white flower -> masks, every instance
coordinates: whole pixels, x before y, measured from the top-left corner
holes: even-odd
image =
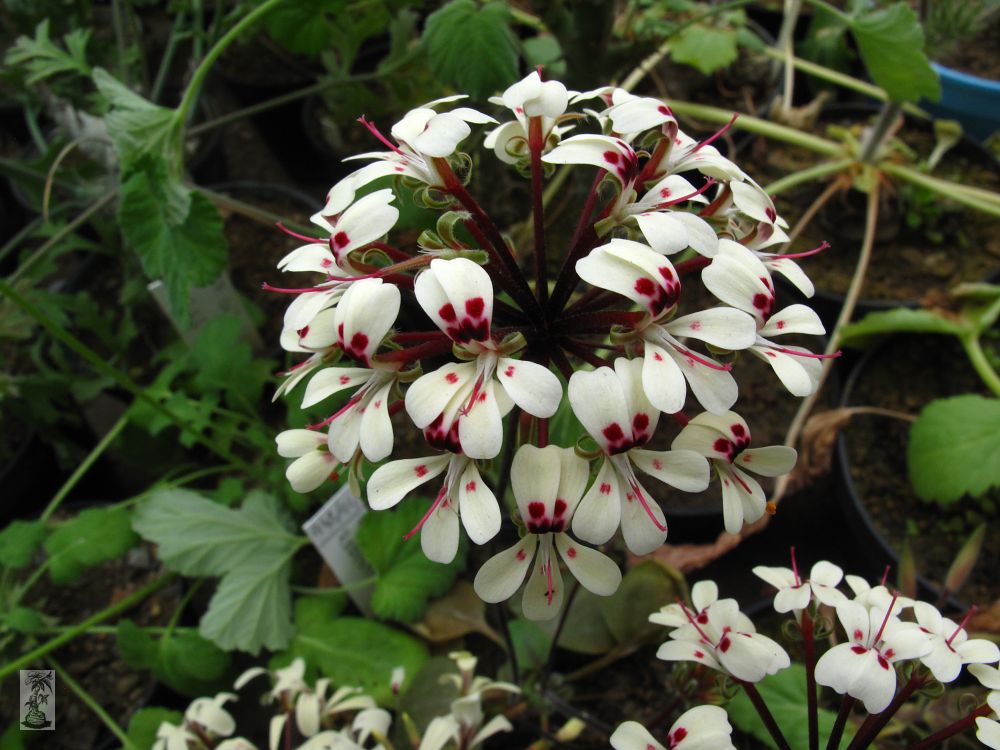
[[[653,321],[676,306],[680,295],[681,287],[679,278],[672,264],[666,257],[640,242],[616,238],[608,243],[594,249],[585,257],[577,261],[575,268],[579,277],[590,284],[625,296],[644,308]]]
[[[469,537],[476,544],[484,544],[495,536],[501,525],[500,509],[495,496],[481,478],[476,461],[459,454],[444,454],[436,456],[392,461],[381,466],[374,472],[367,485],[368,501],[373,510],[382,510],[392,507],[418,486],[435,478],[447,469],[445,480],[433,503],[419,523],[405,538],[421,531],[421,547],[428,558],[437,562],[447,563],[454,559],[459,543],[459,517]]]
[[[703,413],[691,419],[672,443],[672,448],[691,450],[709,458],[722,482],[723,511],[725,528],[730,533],[738,533],[744,522],[752,523],[764,515],[766,504],[765,495],[759,484],[747,471],[771,477],[787,473],[793,468],[797,455],[794,449],[783,446],[772,446],[750,449],[750,430],[743,418],[732,411],[719,415]]]
[[[691,600],[693,607],[693,612],[684,605],[676,602],[664,606],[657,612],[651,614],[648,619],[651,622],[670,627],[678,628],[688,624],[691,616],[700,622],[707,618],[706,609],[718,600],[718,588],[716,582],[709,580],[703,580],[695,583],[691,589]]]
[[[969,639],[968,634],[962,626],[943,616],[936,608],[928,603],[918,601],[913,604],[913,611],[920,628],[930,636],[932,650],[923,656],[921,660],[939,682],[946,683],[954,681],[959,675],[963,664],[991,664],[1000,660],[1000,650],[995,643],[982,639]]]
[[[629,721],[620,724],[610,738],[611,746],[616,750],[735,750],[731,740],[732,728],[729,723],[726,711],[719,706],[701,705],[684,712],[671,727],[666,736],[666,745],[659,743],[640,723]]]
[[[1000,750],[1000,724],[997,720],[985,717],[977,717],[976,720],[977,729],[976,736],[983,744],[995,750]],[[987,699],[987,703],[996,716],[1000,716],[1000,691],[995,691],[990,693]]]
[[[759,566],[753,568],[753,573],[778,589],[774,602],[774,607],[777,612],[800,611],[808,607],[813,598],[819,603],[835,606],[846,599],[845,595],[836,588],[844,576],[841,568],[827,561],[820,561],[813,565],[808,579],[804,581],[800,578],[795,562],[793,549],[793,569]]]
[[[538,129],[543,146],[547,149],[550,145],[550,137],[554,135],[556,143],[560,134],[569,128],[559,128],[557,123],[566,110],[569,94],[563,84],[557,81],[542,81],[538,72],[534,71],[522,80],[512,85],[499,97],[490,97],[492,103],[505,106],[514,113],[516,120],[504,123],[486,135],[483,145],[487,148],[492,148],[500,160],[509,164],[515,164],[528,157],[530,120],[535,117],[540,118]]]
[[[891,703],[896,687],[896,673],[892,665],[899,660],[919,658],[927,654],[932,648],[930,639],[915,623],[902,622],[893,614],[893,610],[876,605],[869,609],[856,601],[845,601],[836,606],[838,618],[850,641],[835,646],[821,656],[815,667],[816,682],[862,701],[867,711],[873,714],[882,712]]]
[[[753,623],[739,611],[737,602],[732,599],[721,599],[710,604],[699,613],[685,612],[687,622],[670,633],[670,640],[661,645],[656,657],[668,661],[695,661],[733,676],[737,680],[757,683],[765,677],[789,666],[790,662],[788,655],[781,646],[771,639],[756,632]]]
[[[576,455],[573,449],[550,445],[541,449],[526,443],[517,451],[510,471],[512,489],[528,533],[516,545],[494,556],[481,567],[475,579],[475,590],[484,601],[494,603],[506,600],[521,586],[525,576],[529,576],[523,599],[524,615],[531,620],[550,619],[558,613],[562,605],[564,590],[556,551],[571,573],[588,590],[600,596],[608,596],[616,591],[621,580],[621,572],[612,560],[599,552],[574,542],[565,532],[586,486],[588,475],[587,463]]]
[[[708,464],[699,454],[688,450],[654,451],[643,449],[655,430],[660,415],[644,394],[641,381],[642,361],[617,358],[614,369],[602,367],[590,372],[576,371],[570,379],[568,393],[574,413],[605,454],[598,476],[581,501],[572,523],[573,532],[580,538],[593,544],[602,544],[610,539],[620,524],[627,547],[635,554],[646,554],[661,546],[667,535],[666,520],[659,505],[640,484],[635,473],[636,468],[663,482],[683,491],[696,492],[706,489],[708,482]]]
[[[475,358],[472,362],[446,365],[421,377],[409,387],[405,397],[406,410],[415,424],[433,445],[461,451],[471,458],[484,459],[493,458],[499,453],[503,438],[502,418],[515,403],[529,414],[544,418],[554,415],[562,396],[562,388],[557,377],[543,365],[505,356],[491,336],[493,289],[489,275],[482,267],[464,257],[450,260],[436,259],[416,278],[415,291],[417,301],[435,324],[461,348]],[[457,443],[450,440],[452,428],[457,430]]]
[[[297,459],[288,466],[285,476],[295,492],[307,493],[316,489],[335,473],[340,465],[336,458],[329,450],[327,434],[305,429],[293,429],[281,432],[276,436],[277,452],[281,457]]]

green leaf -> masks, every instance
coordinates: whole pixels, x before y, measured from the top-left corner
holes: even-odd
[[[511,639],[518,662],[522,669],[528,671],[541,668],[547,661],[552,639],[551,635],[543,630],[536,622],[521,617],[508,622]]]
[[[264,381],[259,377],[254,377],[251,347],[240,338],[243,321],[236,314],[225,314],[208,321],[200,330],[191,352],[199,369],[194,382],[200,390],[223,390],[248,403],[257,403]],[[241,373],[241,377],[232,377],[236,372]]]
[[[225,675],[230,663],[229,655],[191,630],[179,630],[154,638],[141,627],[126,619],[119,622],[116,633],[122,658],[131,666],[141,669],[151,669],[158,680],[178,692],[191,697],[196,697],[213,692],[222,687],[220,681]]]
[[[936,500],[944,504],[953,502],[966,494],[979,497],[992,487],[1000,485],[1000,400],[970,394],[931,402],[923,410],[911,428],[907,454],[907,461],[911,480],[917,495],[926,500]]]
[[[940,97],[940,86],[937,75],[924,52],[924,34],[918,18],[906,2],[899,2],[891,6],[851,17],[851,28],[863,60],[873,81],[884,90],[893,102],[916,101],[923,97],[936,102]]]
[[[155,105],[132,91],[102,68],[96,68],[93,72],[93,80],[102,96],[107,100],[111,108],[104,119],[119,159],[121,173],[125,179],[135,170],[143,157],[150,156],[156,161],[162,161],[168,164],[176,164],[181,155],[177,153],[179,141],[178,137],[180,124],[175,118],[175,110]]]
[[[32,634],[37,632],[43,628],[45,623],[41,614],[36,610],[26,607],[18,606],[0,614],[0,622],[14,632],[25,634]]]
[[[738,55],[737,42],[737,35],[734,30],[713,28],[698,25],[685,28],[671,48],[671,57],[675,62],[691,65],[705,75],[709,75],[735,61]]]
[[[183,716],[180,712],[160,707],[147,707],[140,709],[133,714],[129,721],[127,729],[127,736],[134,748],[145,748],[152,747],[156,740],[156,734],[160,725],[165,722],[179,726],[183,720]]]
[[[492,2],[480,7],[472,0],[453,0],[429,16],[426,22],[423,41],[428,52],[429,62],[435,74],[477,99],[483,99],[513,83],[517,77],[518,50],[516,40],[511,30],[508,10],[504,2]]]
[[[321,610],[314,604],[304,606],[296,603],[296,631],[289,652],[282,657],[283,661],[299,656],[304,658],[308,664],[315,665],[338,686],[360,686],[381,705],[387,705],[393,700],[390,684],[390,676],[395,667],[403,667],[408,675],[416,675],[428,656],[426,649],[419,640],[376,621],[353,617],[342,617],[335,619],[320,616]]]
[[[187,188],[167,174],[165,163],[146,160],[122,186],[118,218],[127,241],[138,254],[146,274],[151,279],[162,279],[167,291],[171,310],[182,326],[187,325],[190,289],[213,282],[226,266],[227,248],[222,234],[223,222],[214,206],[202,193]]]
[[[64,73],[73,73],[84,76],[91,76],[91,69],[86,59],[86,47],[91,33],[90,29],[77,29],[70,32],[62,38],[66,46],[65,51],[49,38],[49,18],[39,23],[35,30],[35,37],[20,36],[8,51],[5,60],[6,64],[10,66],[24,65],[28,73],[25,82],[30,87],[50,77]]]
[[[809,750],[807,711],[808,707],[805,685],[805,669],[801,664],[793,663],[790,667],[765,678],[756,686],[789,744],[791,750]],[[767,746],[776,750],[777,746],[761,720],[758,713],[744,692],[740,691],[725,707],[731,721],[740,729],[751,734]],[[820,707],[818,711],[819,747],[825,747],[836,717],[834,712]],[[849,721],[845,726],[841,747],[848,745],[856,730]]]
[[[263,646],[274,649],[286,646],[291,633],[290,559],[302,543],[302,538],[291,534],[274,498],[262,492],[251,492],[239,510],[227,508],[187,490],[173,489],[157,492],[136,510],[134,528],[145,538],[158,544],[160,557],[169,568],[186,575],[223,576],[201,622],[200,633],[205,637],[226,650],[237,648],[255,653]]]
[[[24,736],[27,733],[22,731],[20,725],[12,721],[0,736],[0,750],[25,750]]]
[[[539,65],[544,66],[547,77],[555,77],[565,74],[566,64],[563,58],[563,51],[557,38],[548,34],[528,38],[522,42],[522,49],[524,57],[529,66],[534,67]]]
[[[373,612],[380,618],[409,622],[419,619],[425,611],[430,598],[443,595],[450,589],[457,575],[464,569],[466,547],[461,546],[455,560],[446,565],[430,561],[423,553],[418,539],[403,540],[403,536],[417,525],[430,506],[430,500],[408,500],[391,511],[365,514],[359,525],[356,540],[362,553],[378,574],[372,599]]]
[[[10,568],[19,569],[29,565],[35,552],[42,542],[45,536],[45,524],[40,521],[31,521],[15,520],[0,532],[0,565]]]
[[[967,326],[960,321],[945,317],[929,310],[905,308],[898,308],[886,311],[878,311],[869,313],[862,319],[844,327],[839,344],[846,346],[861,347],[867,344],[873,337],[893,333],[922,333],[960,335],[965,332]]]
[[[57,583],[68,583],[80,576],[87,568],[120,556],[136,543],[137,538],[131,527],[129,511],[123,508],[94,508],[83,511],[75,517],[59,525],[44,542],[44,546],[51,559],[49,570],[52,580]]]
[[[685,593],[685,582],[682,574],[653,560],[646,560],[631,568],[624,577],[617,591],[609,597],[601,598],[601,610],[608,628],[618,644],[640,643],[663,634],[662,626],[649,622],[649,615],[659,610],[662,606],[674,602]]]
[[[449,714],[452,701],[460,697],[457,687],[452,680],[442,679],[447,675],[457,675],[458,671],[454,660],[442,655],[431,657],[414,676],[406,675],[410,681],[407,689],[402,692],[399,710],[407,713],[421,732],[425,731],[427,726],[435,717]]]

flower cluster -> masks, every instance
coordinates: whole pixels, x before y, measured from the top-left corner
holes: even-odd
[[[1000,673],[994,665],[1000,658],[1000,650],[994,642],[970,637],[964,626],[943,616],[934,606],[893,593],[882,583],[874,586],[828,562],[818,562],[804,581],[800,576],[793,555],[792,569],[758,566],[753,572],[778,590],[773,605],[778,613],[793,612],[804,643],[807,677],[802,690],[813,695],[808,718],[812,737],[818,732],[815,697],[816,685],[828,687],[845,698],[832,733],[842,732],[850,711],[858,702],[869,716],[856,732],[851,748],[867,748],[896,712],[917,690],[958,680],[964,665],[991,693],[965,717],[912,747],[930,747],[976,724],[978,738],[990,748],[1000,748],[1000,723],[990,717],[1000,706]],[[779,748],[789,746],[754,684],[790,665],[789,655],[777,642],[755,631],[753,623],[741,613],[735,600],[719,598],[716,584],[703,580],[692,587],[691,604],[670,604],[650,616],[650,621],[670,627],[669,640],[660,647],[657,656],[667,661],[690,661],[721,672],[746,691]],[[723,709],[717,710],[698,724],[698,731],[718,734],[716,744],[696,746],[727,747],[729,730]],[[828,613],[833,613],[841,628],[831,636],[835,644],[815,659],[817,625]],[[633,722],[619,726],[617,748],[640,747],[647,731]],[[669,748],[682,746],[675,736],[678,724],[690,733],[693,722],[688,711],[671,730],[667,737]],[[845,582],[851,593],[839,589]],[[660,747],[650,737],[649,746]],[[831,737],[829,747],[838,743]]]
[[[391,508],[426,483],[435,482],[434,501],[415,529],[427,558],[444,563],[455,557],[462,533],[479,546],[499,534],[505,513],[484,476],[485,465],[502,455],[517,457],[498,471],[511,477],[523,539],[482,568],[475,587],[490,602],[506,599],[528,578],[523,604],[528,617],[553,617],[562,598],[558,557],[591,592],[610,595],[621,578],[608,558],[570,538],[601,546],[620,532],[632,554],[650,553],[667,539],[668,521],[642,474],[679,492],[701,492],[715,476],[721,483],[725,529],[734,533],[765,514],[765,492],[749,472],[775,477],[793,468],[795,451],[777,446],[750,449],[751,428],[735,411],[740,352],[766,361],[789,392],[803,397],[817,388],[821,355],[777,342],[783,334],[823,334],[817,314],[801,303],[779,308],[772,273],[781,273],[808,296],[813,288],[791,255],[776,253],[787,228],[765,191],[712,144],[719,134],[699,143],[683,133],[667,103],[609,87],[579,94],[534,72],[491,101],[512,113],[504,122],[445,98],[411,111],[385,135],[362,117],[362,122],[387,149],[352,157],[369,162],[330,188],[325,207],[312,218],[323,234],[281,259],[280,270],[315,274],[308,287],[277,290],[297,295],[285,314],[281,343],[287,351],[307,355],[290,369],[278,392],[287,395],[304,383],[302,408],[324,407],[327,417],[305,429],[285,431],[277,437],[278,453],[293,460],[286,473],[294,490],[308,493],[345,470],[360,495],[364,460],[377,465],[366,483],[367,501],[375,511]],[[531,178],[533,240],[515,246],[467,187],[477,159],[495,157]],[[571,236],[559,236],[547,225],[543,186],[556,168],[585,168],[592,183]],[[412,200],[441,212],[435,230],[425,229],[414,246],[393,242],[401,200]],[[424,457],[391,460],[403,412],[431,449]],[[570,411],[587,433],[557,436],[564,445],[548,446],[551,418]],[[459,149],[480,125],[487,125],[485,156],[473,157]],[[654,434],[678,425],[670,450],[652,450]],[[504,445],[517,440],[521,449],[504,452]]]

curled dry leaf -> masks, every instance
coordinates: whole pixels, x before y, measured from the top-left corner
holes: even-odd
[[[486,622],[486,604],[478,597],[470,581],[459,580],[447,595],[431,602],[422,620],[413,625],[413,630],[426,640],[436,643],[454,640],[474,631],[480,633],[503,646],[503,638]]]

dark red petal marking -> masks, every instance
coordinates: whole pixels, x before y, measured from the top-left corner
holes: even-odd
[[[477,485],[475,481],[469,481],[465,486],[466,492],[475,492],[477,488]]]
[[[575,547],[569,547],[567,550],[567,556],[571,558],[575,558],[577,555],[577,551]]]
[[[556,499],[554,506],[554,513],[556,516],[560,516],[564,514],[567,508],[566,502],[562,499]]]
[[[604,160],[611,164],[616,164],[619,162],[620,156],[618,153],[609,150],[603,153]]]
[[[349,237],[345,232],[341,231],[334,235],[332,239],[334,244],[337,248],[341,248],[345,246],[349,243]]]
[[[424,465],[418,465],[414,470],[417,477],[424,477],[428,472],[428,468]]]
[[[728,636],[723,636],[718,645],[719,650],[725,653],[731,647],[731,642]]]
[[[610,494],[612,488],[611,484],[607,483],[602,483],[600,486],[600,492],[603,494]]]
[[[526,558],[526,553],[524,549],[520,549],[516,554],[516,556],[517,560],[522,561]]]
[[[466,301],[465,306],[467,313],[474,317],[479,317],[483,314],[485,307],[484,300],[480,297],[475,297]]]
[[[860,645],[856,645],[851,647],[851,651],[856,654],[864,654],[869,650],[865,647]]]
[[[612,423],[603,429],[602,433],[607,440],[612,443],[616,443],[624,438],[624,434],[621,427],[616,423]]]
[[[343,385],[349,384],[350,380],[349,376],[343,375],[342,374],[339,378],[339,383]]]
[[[544,516],[545,510],[545,504],[539,501],[534,501],[529,503],[528,507],[529,515],[534,519],[538,519]]]
[[[635,281],[634,289],[640,294],[646,296],[652,296],[656,291],[656,286],[648,277],[641,277]]]
[[[353,335],[350,344],[351,348],[356,351],[363,351],[370,341],[364,333],[358,332]]]
[[[504,374],[507,377],[511,377],[515,374],[515,368],[512,364],[505,369]]]
[[[456,320],[456,313],[451,303],[447,303],[438,310],[438,315],[444,320],[448,322],[452,322]]]
[[[458,377],[456,373],[450,371],[445,377],[446,381],[451,384],[458,382]]]
[[[637,413],[633,419],[633,430],[636,432],[644,432],[649,425],[649,416],[643,413]]]

